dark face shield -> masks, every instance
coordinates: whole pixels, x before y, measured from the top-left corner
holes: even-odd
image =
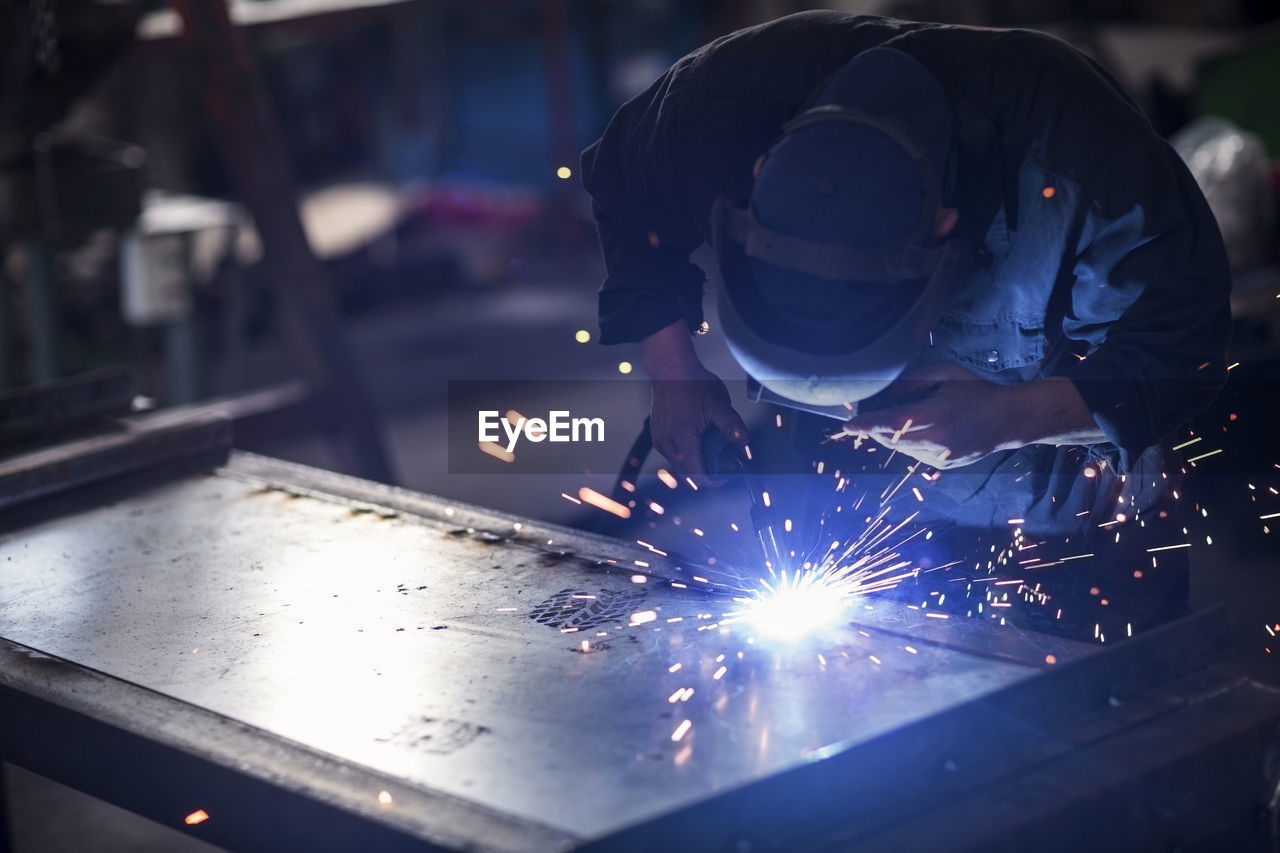
[[[763,227],[744,200],[725,198],[718,200],[712,211],[713,242],[719,263],[718,300],[721,325],[731,352],[748,374],[773,393],[807,406],[834,406],[861,401],[886,388],[918,354],[954,291],[953,283],[967,274],[974,255],[969,245],[956,239],[934,246],[919,234],[899,246],[871,250],[807,240]],[[761,288],[776,287],[789,276],[829,295],[807,320],[779,312],[766,299]]]

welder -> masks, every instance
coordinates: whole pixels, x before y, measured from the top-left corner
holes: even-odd
[[[603,136],[582,155],[583,183],[591,195],[608,273],[598,299],[602,343],[639,342],[653,389],[651,420],[654,444],[683,475],[703,475],[699,437],[712,430],[741,445],[748,435],[722,381],[699,362],[690,337],[708,330],[702,311],[704,272],[689,256],[705,242],[715,249],[719,328],[744,371],[773,397],[800,408],[856,411],[842,427],[941,471],[929,501],[966,529],[989,529],[1019,518],[1028,535],[1074,536],[1083,550],[1135,514],[1151,521],[1127,539],[1147,545],[1174,500],[1166,438],[1210,403],[1225,381],[1230,327],[1228,262],[1214,218],[1188,170],[1117,83],[1087,56],[1045,33],[909,22],[832,12],[804,12],[724,36],[683,58],[616,113]],[[1128,601],[1127,623],[1153,624],[1186,608],[1186,560],[1155,567],[1141,548],[1105,566],[1075,569],[1059,601],[1082,597],[1071,613],[1083,625],[1109,596],[1117,614]]]

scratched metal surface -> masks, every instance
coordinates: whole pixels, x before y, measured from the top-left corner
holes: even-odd
[[[655,579],[635,584],[630,573],[546,553],[545,531],[515,532],[511,541],[484,542],[448,521],[358,507],[316,495],[298,495],[225,474],[194,477],[0,537],[0,635],[401,778],[586,838],[599,836],[806,761],[822,747],[858,742],[1032,676],[1035,666],[923,643],[910,653],[900,633],[925,620],[881,604],[857,612],[858,622],[791,647],[768,643],[741,624],[711,627],[735,606],[729,598],[676,589]],[[536,621],[538,613],[570,619],[576,633]],[[668,701],[680,688],[693,688],[686,701]],[[609,610],[595,626],[587,607]],[[672,736],[686,719],[691,724],[678,742]]]

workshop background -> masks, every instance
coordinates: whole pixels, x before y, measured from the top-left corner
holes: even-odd
[[[556,380],[545,404],[598,415],[625,430],[639,430],[648,402],[637,348],[595,345],[595,292],[603,273],[587,198],[577,180],[578,153],[600,135],[613,111],[684,54],[718,35],[814,5],[783,0],[232,0],[119,0],[0,0],[0,393],[123,367],[133,382],[134,409],[203,405],[235,418],[238,447],[554,522],[618,532],[600,512],[568,499],[586,484],[608,493],[622,458],[589,459],[579,472],[523,474],[497,456],[469,461],[465,474],[448,457],[448,382],[460,380]],[[1280,623],[1280,549],[1262,517],[1279,509],[1280,243],[1277,239],[1280,127],[1280,12],[1266,0],[850,0],[829,7],[922,20],[1041,29],[1070,41],[1110,70],[1187,159],[1219,218],[1233,263],[1235,332],[1229,388],[1186,432],[1223,451],[1195,466],[1190,480],[1210,535],[1191,551],[1196,606],[1224,600],[1231,606],[1236,668],[1280,684],[1272,653]],[[198,849],[208,846],[8,766],[17,851]],[[640,510],[658,498],[675,514],[720,498],[674,491],[650,476],[638,481]],[[727,378],[739,373],[713,334],[699,344],[708,366]],[[604,411],[592,410],[592,380],[624,381]],[[0,433],[0,460],[33,446]],[[773,417],[742,407],[754,427]]]

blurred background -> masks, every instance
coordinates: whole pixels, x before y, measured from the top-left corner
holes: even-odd
[[[623,459],[584,456],[582,471],[522,475],[518,461],[486,457],[450,473],[446,404],[449,380],[553,380],[566,382],[546,404],[588,412],[627,432],[639,429],[649,403],[636,348],[596,345],[595,292],[603,275],[588,199],[577,181],[578,153],[600,135],[614,111],[688,51],[729,31],[815,6],[774,0],[172,0],[0,0],[0,403],[19,401],[28,386],[90,381],[126,393],[129,409],[205,406],[234,417],[240,447],[551,521],[610,530],[600,513],[563,498],[587,484],[608,493]],[[1231,600],[1245,668],[1263,671],[1280,624],[1280,575],[1274,536],[1260,517],[1280,509],[1280,419],[1275,392],[1280,361],[1280,269],[1276,210],[1280,170],[1280,8],[1266,0],[845,0],[826,7],[921,20],[1041,29],[1071,42],[1109,69],[1186,159],[1219,219],[1234,267],[1232,381],[1217,403],[1185,431],[1224,451],[1194,470],[1209,548],[1192,549],[1196,603]],[[669,521],[704,498],[670,490],[649,474],[635,479],[637,510],[627,535],[659,521],[650,496],[662,494]],[[0,430],[0,461],[49,441],[50,432]],[[699,341],[705,362],[724,377],[740,376],[714,333]],[[33,849],[57,848],[58,820],[26,824]],[[173,849],[176,839],[133,835],[117,849]],[[571,380],[620,380],[604,404]],[[773,411],[742,404],[753,428],[772,424]],[[19,785],[37,800],[52,789]]]
[[[812,6],[779,0],[678,2],[667,0],[241,0],[231,1],[2,0],[0,27],[0,390],[125,366],[138,409],[215,401],[236,417],[240,446],[529,515],[573,523],[581,510],[555,497],[583,479],[450,474],[444,439],[447,380],[641,378],[635,348],[595,346],[594,291],[603,275],[587,198],[576,175],[579,152],[599,136],[615,109],[688,51],[723,33]],[[835,8],[923,20],[1044,29],[1073,43],[1109,68],[1190,162],[1219,216],[1236,268],[1236,379],[1261,378],[1280,352],[1274,159],[1280,143],[1280,27],[1275,6],[1262,0],[864,0]],[[648,393],[635,381],[605,415],[638,428]],[[711,366],[737,376],[713,334],[700,344]],[[1268,435],[1269,401],[1260,412],[1235,412],[1242,425]],[[590,460],[582,473],[611,474],[620,460]],[[495,474],[519,469],[492,458]]]

